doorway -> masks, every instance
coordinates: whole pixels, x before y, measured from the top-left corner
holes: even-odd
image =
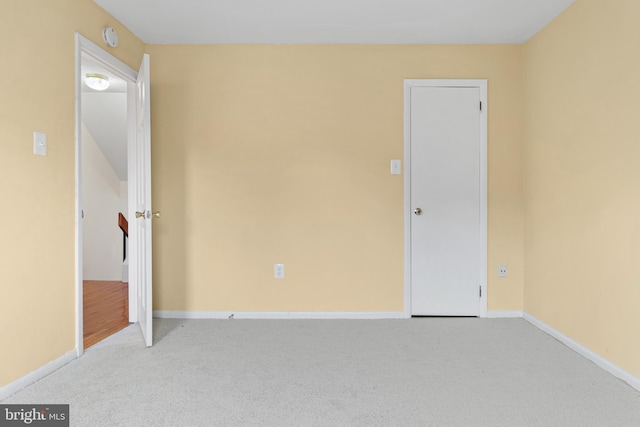
[[[83,248],[83,336],[85,349],[127,326],[129,322],[128,265],[127,253],[128,243],[128,187],[127,82],[117,76],[86,55],[81,56],[81,172]]]
[[[486,80],[405,80],[405,316],[486,316],[486,135]]]
[[[160,215],[151,213],[151,185],[149,91],[149,56],[144,54],[141,72],[137,72],[80,34],[76,34],[76,345],[77,356],[83,355],[84,347],[84,286],[85,268],[90,275],[103,275],[104,258],[122,257],[108,273],[120,283],[124,283],[128,276],[129,285],[126,291],[128,307],[125,312],[128,322],[137,322],[141,325],[142,338],[147,346],[152,345],[151,262],[151,218]],[[87,67],[98,67],[98,74],[108,75],[114,79],[114,83],[121,82],[126,103],[124,163],[116,161],[111,162],[106,159],[108,149],[100,149],[91,132],[100,133],[96,129],[104,126],[105,117],[98,118],[99,126],[86,125],[83,114],[91,103],[89,96],[83,94],[84,80],[87,73]],[[110,234],[113,230],[120,239],[119,245],[112,239],[105,247],[117,248],[85,262],[86,243],[84,225],[84,207],[88,197],[83,184],[83,161],[87,161],[85,150],[93,149],[103,168],[108,169],[117,177],[112,179],[111,192],[111,203],[106,203],[104,198],[97,201],[91,213],[96,216],[107,215],[114,218],[104,223],[111,223]],[[117,168],[125,168],[126,184],[119,180]],[[121,216],[128,220],[129,225],[122,226]],[[124,231],[128,230],[129,238],[125,240]],[[104,173],[98,178],[104,180]],[[116,192],[120,197],[112,197]]]

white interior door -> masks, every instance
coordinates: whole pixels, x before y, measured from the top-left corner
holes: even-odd
[[[152,224],[151,185],[150,104],[149,55],[145,54],[138,75],[136,86],[136,134],[133,152],[135,167],[134,182],[135,214],[134,221],[135,227],[130,227],[131,241],[131,257],[130,264],[131,272],[135,279],[138,321],[147,346],[152,346]]]
[[[479,87],[410,87],[410,141],[411,257],[411,315],[480,316],[481,289],[482,279],[480,166],[481,158],[481,95]]]

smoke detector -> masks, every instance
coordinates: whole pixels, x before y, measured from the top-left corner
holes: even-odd
[[[118,45],[118,37],[114,28],[110,27],[107,27],[103,29],[102,36],[105,43],[109,46],[113,48],[117,47]]]

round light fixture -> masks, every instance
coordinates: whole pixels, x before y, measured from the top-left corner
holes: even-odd
[[[103,91],[107,89],[110,85],[109,80],[107,76],[100,74],[93,73],[89,74],[86,74],[84,80],[86,85],[90,88],[99,91]]]

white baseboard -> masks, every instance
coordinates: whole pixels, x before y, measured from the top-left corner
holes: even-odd
[[[522,318],[524,313],[522,310],[504,310],[502,311],[488,311],[487,316],[489,318]]]
[[[635,389],[640,391],[640,378],[638,378],[582,345],[545,323],[533,316],[525,312],[523,318],[536,327],[564,344],[568,347],[589,360],[601,368],[625,382]]]
[[[229,311],[154,311],[153,316],[157,318],[192,319],[228,319],[233,315],[233,319],[398,319],[405,318],[404,312],[301,312],[263,312]]]
[[[15,381],[0,388],[0,401],[7,398],[12,395],[21,390],[45,377],[59,369],[73,360],[77,357],[77,353],[75,349],[48,363]]]

